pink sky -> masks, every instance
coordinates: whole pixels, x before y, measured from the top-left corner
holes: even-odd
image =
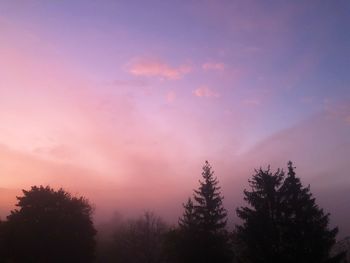
[[[181,205],[197,186],[203,162],[209,159],[220,180],[228,209],[233,218],[235,207],[242,203],[242,192],[254,168],[271,164],[273,168],[285,167],[288,160],[293,160],[304,183],[311,185],[320,201],[334,216],[334,223],[344,228],[343,234],[350,232],[345,223],[350,214],[342,215],[345,199],[350,201],[349,197],[334,194],[349,191],[350,181],[347,166],[350,147],[350,97],[348,63],[344,58],[350,56],[348,41],[344,34],[349,16],[342,12],[342,5],[329,7],[321,4],[315,9],[311,5],[289,3],[270,6],[254,1],[221,2],[206,1],[200,6],[194,3],[141,5],[133,6],[126,2],[107,2],[101,3],[79,1],[73,6],[67,0],[59,3],[3,1],[0,7],[0,216],[5,217],[16,201],[14,197],[21,189],[40,184],[66,188],[74,194],[87,196],[96,207],[96,219],[108,219],[116,209],[129,216],[149,208],[175,223],[181,212]]]

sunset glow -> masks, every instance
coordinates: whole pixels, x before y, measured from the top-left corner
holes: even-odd
[[[73,193],[86,196],[94,204],[96,221],[108,218],[116,211],[132,215],[150,208],[174,223],[181,213],[181,205],[197,184],[203,162],[209,160],[221,184],[230,217],[234,218],[234,206],[242,202],[242,192],[255,168],[271,164],[272,168],[285,167],[289,159],[295,163],[299,175],[305,184],[310,184],[315,196],[326,209],[332,213],[332,223],[340,226],[341,234],[350,233],[350,214],[343,211],[350,200],[350,176],[348,167],[350,150],[350,1],[277,1],[272,5],[270,1],[90,1],[10,1],[2,0],[0,5],[0,216],[4,219],[16,202],[15,195],[32,185],[48,185],[65,188]]]

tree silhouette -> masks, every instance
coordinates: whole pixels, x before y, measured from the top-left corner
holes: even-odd
[[[197,219],[197,215],[195,212],[195,207],[193,202],[191,198],[189,198],[186,204],[183,205],[183,206],[185,210],[183,214],[183,217],[179,219],[179,226],[183,229],[189,231],[193,231],[197,229],[197,223],[198,223]]]
[[[203,167],[202,176],[198,190],[194,190],[194,202],[190,198],[184,206],[185,210],[183,216],[179,221],[180,231],[180,239],[179,243],[183,245],[177,246],[182,254],[181,262],[230,262],[231,254],[229,248],[226,228],[227,214],[222,202],[223,198],[220,191],[217,178],[214,177],[214,173],[208,161],[206,161]]]
[[[211,169],[210,165],[207,160],[203,168],[202,176],[204,180],[200,182],[200,186],[198,190],[195,190],[194,198],[197,204],[195,206],[195,216],[198,223],[199,227],[202,231],[207,233],[216,234],[225,230],[227,219],[227,212],[222,203],[223,197],[221,196],[220,189],[217,178],[214,177],[214,173]]]
[[[303,187],[301,181],[296,176],[292,162],[288,162],[288,174],[280,190],[281,194],[281,203],[283,210],[283,218],[282,224],[288,226],[283,229],[283,234],[282,239],[285,243],[285,255],[288,255],[288,262],[322,262],[327,259],[331,248],[335,243],[335,237],[338,232],[338,228],[328,229],[329,219],[329,213],[325,214],[323,210],[318,207],[310,191],[310,187]]]
[[[95,243],[94,237],[96,233],[92,220],[92,209],[87,200],[82,197],[73,197],[67,192],[62,189],[56,191],[50,187],[34,186],[28,191],[23,190],[23,196],[17,197],[18,201],[16,206],[20,208],[15,210],[7,217],[6,228],[6,239],[8,246],[10,262],[93,262]]]
[[[6,232],[5,225],[6,227],[6,222],[5,222],[0,219],[0,263],[5,262],[6,262],[8,257],[6,244],[5,235],[6,237],[5,230]]]
[[[132,263],[158,263],[163,262],[163,243],[164,235],[167,229],[166,225],[161,218],[150,212],[146,212],[143,217],[136,220],[130,220],[120,225],[114,234],[114,242],[115,262]]]
[[[237,227],[237,236],[243,243],[248,250],[244,255],[251,258],[252,262],[260,262],[259,259],[263,262],[282,262],[280,256],[279,248],[281,244],[279,236],[279,228],[280,212],[279,195],[278,191],[282,183],[284,175],[283,171],[279,170],[273,174],[271,173],[269,167],[266,171],[261,169],[255,170],[255,174],[249,182],[251,189],[251,191],[244,190],[244,200],[250,204],[250,207],[242,207],[237,210],[237,214],[243,221],[243,225]]]
[[[337,232],[337,228],[328,230],[329,214],[324,214],[323,210],[316,205],[315,200],[310,192],[309,187],[303,187],[299,179],[295,175],[294,169],[291,162],[288,163],[288,173],[287,178],[282,170],[278,170],[274,173],[271,173],[269,168],[266,170],[258,169],[249,182],[252,191],[244,190],[244,199],[251,206],[237,209],[237,215],[243,220],[243,224],[236,229],[237,238],[242,244],[245,251],[244,255],[252,262],[257,262],[261,263],[266,262],[306,262],[310,263],[317,262],[327,262],[329,250],[334,243]]]

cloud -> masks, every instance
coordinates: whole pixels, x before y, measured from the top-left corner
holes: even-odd
[[[220,95],[219,93],[212,90],[209,87],[205,86],[201,86],[195,90],[194,89],[193,94],[198,97],[208,97],[206,98],[212,97],[216,97],[216,98],[220,97]]]
[[[225,65],[222,63],[217,63],[207,62],[203,64],[202,67],[205,70],[214,70],[223,71],[225,69]]]
[[[175,80],[180,79],[186,74],[191,71],[191,67],[188,65],[182,65],[178,67],[173,67],[162,61],[157,59],[152,59],[142,58],[137,60],[136,60],[130,64],[128,71],[132,74],[138,76],[155,77],[159,77],[163,79]]]

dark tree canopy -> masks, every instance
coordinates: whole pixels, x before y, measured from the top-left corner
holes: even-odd
[[[179,262],[229,262],[231,256],[228,246],[228,241],[226,228],[227,214],[222,202],[223,200],[217,178],[214,177],[214,173],[211,168],[210,164],[206,161],[203,167],[202,176],[198,190],[194,190],[194,202],[190,198],[184,206],[185,210],[183,216],[179,221],[181,245],[177,246],[183,256]]]
[[[238,216],[243,220],[243,224],[237,227],[237,236],[240,242],[242,243],[246,253],[242,254],[253,262],[281,262],[294,263],[298,262],[305,263],[327,262],[330,249],[335,242],[335,237],[338,231],[337,228],[331,229],[328,228],[329,218],[329,214],[325,214],[316,204],[309,187],[303,187],[299,178],[296,177],[293,165],[290,161],[288,164],[288,172],[287,177],[281,169],[272,174],[269,168],[266,170],[258,169],[249,182],[252,191],[244,191],[244,199],[250,206],[237,209]]]
[[[34,186],[28,191],[23,190],[23,196],[17,197],[18,201],[17,205],[18,209],[14,210],[7,218],[6,227],[6,236],[8,257],[14,262],[92,262],[94,258],[95,241],[94,237],[96,233],[92,220],[92,208],[86,199],[82,197],[73,197],[67,192],[62,189],[56,191],[50,187]]]
[[[284,173],[280,170],[272,174],[269,168],[266,170],[258,169],[249,182],[251,189],[251,191],[244,190],[244,200],[249,203],[250,207],[242,207],[237,210],[237,214],[243,221],[243,225],[238,227],[237,232],[238,236],[243,242],[248,250],[243,255],[248,258],[251,257],[254,262],[280,262],[278,247],[280,246],[279,233],[280,203],[279,202],[278,191],[282,183]],[[254,261],[260,258],[263,261]],[[270,261],[273,259],[277,261]]]

